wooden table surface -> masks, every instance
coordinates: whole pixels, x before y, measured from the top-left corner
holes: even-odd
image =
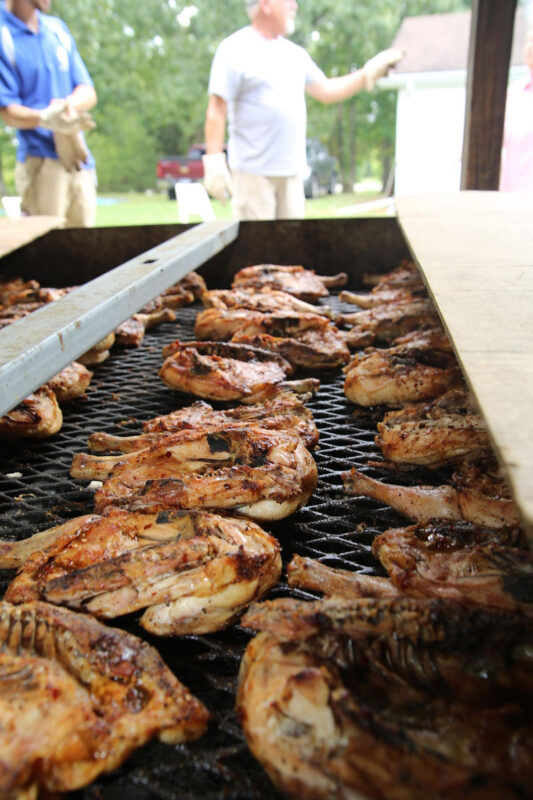
[[[0,258],[45,234],[52,229],[63,227],[65,219],[60,216],[28,216],[17,219],[0,218]]]
[[[497,454],[504,469],[530,539],[533,543],[533,193],[459,192],[458,193],[396,197],[398,220],[416,261],[421,268],[470,385],[485,419]]]

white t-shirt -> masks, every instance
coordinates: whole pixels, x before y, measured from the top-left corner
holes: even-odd
[[[212,63],[208,91],[223,98],[228,103],[228,160],[231,168],[248,173],[267,176],[304,175],[306,166],[305,144],[306,134],[306,113],[305,86],[325,79],[325,75],[303,48],[282,37],[267,39],[249,25],[235,32],[220,43]]]

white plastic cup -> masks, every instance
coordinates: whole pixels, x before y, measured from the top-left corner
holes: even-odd
[[[11,219],[17,219],[21,217],[21,202],[22,198],[19,196],[4,196],[1,198],[7,217]]]

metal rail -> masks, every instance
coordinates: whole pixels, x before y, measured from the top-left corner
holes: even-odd
[[[89,349],[145,304],[234,241],[238,236],[239,223],[235,221],[219,221],[200,224],[128,261],[0,331],[0,416],[13,408],[28,395]]]

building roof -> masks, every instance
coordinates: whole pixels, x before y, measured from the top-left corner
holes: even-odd
[[[470,11],[452,13],[434,14],[404,18],[392,45],[405,51],[405,55],[399,63],[394,73],[398,75],[408,73],[466,70],[467,66],[470,34]],[[525,17],[520,8],[516,11],[511,59],[511,65],[524,65],[523,48],[526,30]]]

